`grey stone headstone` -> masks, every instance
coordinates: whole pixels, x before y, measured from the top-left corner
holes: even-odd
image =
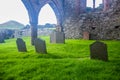
[[[53,31],[50,36],[50,43],[65,43],[65,34],[63,32]]]
[[[91,59],[96,59],[106,61],[108,61],[108,56],[107,49],[107,45],[102,42],[97,41],[95,42],[94,43],[90,45],[90,55]]]
[[[26,44],[25,43],[21,38],[17,38],[16,42],[17,46],[19,52],[27,52]]]
[[[38,38],[34,40],[35,49],[37,53],[45,53],[46,55],[47,51],[46,48],[46,44],[44,40]]]
[[[0,33],[0,43],[4,43],[5,42],[4,39],[4,35],[3,37],[2,33]]]

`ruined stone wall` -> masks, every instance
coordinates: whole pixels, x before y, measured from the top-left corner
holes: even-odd
[[[86,0],[65,0],[64,5],[64,20],[63,24],[64,30],[66,37],[67,38],[77,38],[81,37],[79,29],[80,29],[80,25],[82,24],[75,24],[79,22],[77,21],[81,20],[78,18],[79,14],[87,12],[86,11]]]
[[[65,0],[64,3],[64,13],[65,19],[69,17],[71,17],[75,16],[75,12],[76,14],[75,9],[75,5],[76,7],[75,1],[71,0]]]
[[[117,39],[117,40],[119,39],[120,41],[120,0],[114,0],[114,1],[111,8],[105,12],[101,12],[91,13],[80,14],[77,18],[69,17],[66,21],[65,19],[64,30],[66,38],[83,38],[83,33],[87,31],[88,32],[90,33],[90,39]]]
[[[64,14],[65,20],[70,17],[75,18],[81,13],[85,12],[86,8],[86,0],[65,0],[63,4],[64,4],[63,8],[64,6]]]

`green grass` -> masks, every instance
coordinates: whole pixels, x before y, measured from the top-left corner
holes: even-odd
[[[30,38],[24,37],[26,38],[23,38],[26,43],[28,52],[24,53],[20,52],[17,51],[16,43],[16,39],[12,39],[6,40],[6,43],[0,44],[0,80],[120,80],[120,41],[102,41],[107,44],[108,48],[109,61],[107,62],[102,61],[98,60],[91,60],[90,58],[89,45],[93,43],[95,41],[91,40],[71,40],[73,39],[66,40],[66,44],[50,44],[49,41],[49,37],[42,37],[46,42],[47,46],[47,50],[48,54],[40,54],[36,53],[34,48],[30,43]]]

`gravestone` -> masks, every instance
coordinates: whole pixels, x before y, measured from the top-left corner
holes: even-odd
[[[84,33],[83,31],[83,39],[85,40],[89,40],[89,32],[85,31]]]
[[[46,46],[46,44],[44,40],[38,38],[34,40],[35,49],[37,53],[47,53]]]
[[[53,31],[50,36],[50,43],[65,43],[65,34],[63,32]]]
[[[0,43],[4,43],[5,41],[4,42],[4,37],[2,33],[0,33]]]
[[[19,52],[27,52],[26,44],[25,43],[21,38],[17,38],[16,42],[17,46]]]
[[[107,49],[107,45],[102,42],[97,41],[95,42],[94,43],[90,45],[90,55],[91,59],[96,59],[106,61],[108,61],[108,56]]]

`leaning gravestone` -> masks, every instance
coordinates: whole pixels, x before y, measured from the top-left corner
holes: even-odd
[[[53,31],[50,36],[50,43],[65,43],[65,36],[63,32],[55,31]]]
[[[35,49],[37,53],[47,53],[46,46],[46,44],[44,40],[38,38],[34,40]]]
[[[16,42],[17,46],[19,52],[27,52],[26,44],[25,43],[21,38],[17,38]]]
[[[3,37],[2,33],[0,33],[0,43],[4,43],[5,42],[4,39],[4,35]]]
[[[90,45],[90,55],[91,59],[96,59],[106,61],[108,61],[108,56],[107,49],[107,45],[102,42],[97,41],[95,42],[94,43]]]

